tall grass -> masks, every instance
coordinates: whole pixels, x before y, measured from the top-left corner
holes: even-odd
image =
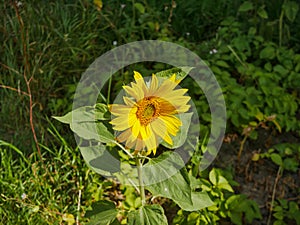
[[[0,77],[0,84],[14,88],[15,92],[6,88],[0,88],[1,128],[1,139],[12,142],[17,146],[30,152],[32,137],[29,124],[29,99],[24,92],[28,93],[26,82],[23,76],[25,72],[29,81],[30,78],[30,89],[33,100],[32,104],[33,110],[33,118],[40,140],[45,133],[45,115],[61,114],[71,109],[70,101],[74,92],[76,83],[79,79],[82,73],[93,60],[107,50],[111,46],[109,38],[102,35],[102,18],[92,3],[79,1],[75,4],[69,4],[56,1],[47,3],[39,1],[23,2],[18,6],[12,1],[2,1],[0,9],[2,15],[0,29],[2,34],[0,38],[3,47],[0,51],[1,58]],[[19,22],[20,18],[23,24]]]
[[[48,130],[51,134],[53,139],[53,144],[49,147],[41,145],[44,155],[49,159],[44,161],[44,166],[38,161],[38,157],[36,153],[32,153],[27,157],[17,148],[11,144],[4,142],[0,142],[0,153],[1,157],[0,166],[0,216],[0,224],[12,225],[17,224],[61,224],[65,215],[71,215],[81,221],[85,220],[81,218],[93,199],[101,197],[102,193],[104,192],[102,178],[89,170],[82,160],[79,150],[71,148],[54,127],[50,124],[52,128]],[[95,190],[103,190],[100,192]]]

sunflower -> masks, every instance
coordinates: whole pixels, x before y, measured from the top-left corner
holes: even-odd
[[[189,90],[187,89],[175,89],[179,82],[179,81],[175,79],[175,74],[168,79],[159,82],[157,77],[153,74],[148,86],[139,72],[134,71],[134,76],[135,82],[131,82],[131,86],[123,86],[123,88],[129,96],[123,96],[124,104],[114,104],[110,105],[110,110],[114,117],[111,121],[114,130],[118,131],[117,140],[118,141],[125,144],[126,148],[133,149],[136,155],[140,150],[146,150],[148,156],[151,152],[156,153],[156,149],[160,141],[163,140],[167,143],[172,146],[173,142],[170,135],[175,136],[183,122],[175,115],[188,111],[191,106],[187,104],[191,97],[183,95]]]

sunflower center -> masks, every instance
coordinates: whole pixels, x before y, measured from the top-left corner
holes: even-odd
[[[151,121],[159,116],[159,104],[155,99],[148,97],[141,100],[136,104],[138,104],[138,108],[136,113],[137,117],[140,121],[141,125],[148,125]]]

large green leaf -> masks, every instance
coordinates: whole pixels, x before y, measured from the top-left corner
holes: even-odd
[[[97,120],[108,120],[109,118],[107,117],[108,109],[106,105],[99,103],[98,103],[94,106],[86,106],[78,108],[70,112],[65,115],[60,117],[56,116],[52,117],[63,123],[69,124],[73,123],[88,122],[93,122]]]
[[[97,173],[98,173],[105,176],[112,176],[115,172],[120,172],[120,161],[112,155],[112,152],[107,150],[106,146],[101,144],[101,145],[82,147],[79,148],[84,159],[91,169]]]
[[[184,144],[187,138],[188,132],[190,126],[191,120],[193,113],[184,113],[179,115],[179,119],[181,120],[182,124],[182,125],[179,129],[178,134],[177,132],[176,136],[171,136],[172,142],[173,140],[173,144],[172,146],[165,142],[162,142],[162,146],[163,145],[168,148],[173,149],[178,148]]]
[[[131,211],[128,215],[128,225],[168,225],[168,222],[166,217],[164,214],[163,208],[159,205],[149,205],[147,206],[143,206],[137,210],[133,211]]]
[[[52,116],[56,119],[63,123],[69,124],[72,131],[82,138],[89,140],[94,140],[99,141],[103,143],[107,143],[114,142],[114,136],[107,128],[104,123],[105,120],[108,120],[107,113],[108,115],[108,110],[106,105],[99,103],[94,106],[87,106],[81,107],[72,111],[68,113],[64,116],[60,117]]]
[[[118,211],[117,211],[114,203],[105,200],[101,200],[92,204],[92,209],[87,211],[85,216],[88,218],[90,218],[90,221],[86,224],[89,225],[106,225],[113,224],[116,219],[116,218]]]
[[[79,137],[89,140],[95,140],[104,143],[110,143],[115,142],[114,137],[114,136],[107,128],[103,123],[99,122],[85,122],[81,123],[71,123],[70,126],[71,130],[76,133]]]
[[[145,188],[151,192],[155,196],[160,196],[168,198],[173,200],[177,204],[185,211],[195,211],[213,205],[213,204],[206,192],[193,192],[191,188],[189,177],[185,167],[184,168],[184,163],[180,156],[175,152],[171,152],[167,151],[169,152],[165,152],[158,157],[150,160],[143,168],[143,179],[145,184],[146,184]]]
[[[145,184],[146,184],[145,188],[149,190],[153,195],[169,198],[176,202],[186,202],[186,204],[192,204],[190,183],[189,181],[188,174],[184,166],[184,163],[181,158],[177,153],[168,151],[163,153],[159,157],[151,159],[149,161],[143,168],[143,179]]]

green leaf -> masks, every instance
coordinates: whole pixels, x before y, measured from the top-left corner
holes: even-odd
[[[109,131],[108,130],[106,126],[102,123],[95,123],[89,122],[85,122],[83,123],[71,123],[70,126],[71,130],[76,133],[76,134],[82,138],[89,140],[94,140],[99,141],[103,143],[112,143],[115,141],[114,138],[113,134]]]
[[[249,138],[253,139],[251,140],[256,140],[258,136],[258,132],[256,130],[252,130],[249,135]]]
[[[299,9],[299,4],[297,2],[293,1],[289,1],[285,2],[282,6],[282,7],[286,16],[290,22],[293,22],[295,19]]]
[[[212,184],[216,186],[217,184],[217,174],[215,169],[212,169],[209,174],[209,179]]]
[[[174,68],[162,71],[159,72],[155,74],[156,76],[161,77],[169,78],[170,77],[174,74],[176,75],[176,80],[183,80],[194,67],[177,67],[179,68]]]
[[[242,225],[242,214],[241,212],[237,212],[233,211],[234,212],[229,212],[228,215],[231,220],[232,223],[236,225]]]
[[[134,3],[134,7],[142,14],[146,13],[145,12],[145,7],[140,3]]]
[[[259,111],[255,116],[259,121],[263,121],[264,117],[264,114],[263,113]]]
[[[137,210],[129,212],[128,217],[128,225],[168,225],[168,222],[163,209],[160,205],[150,205],[146,206],[143,206]]]
[[[215,64],[221,67],[228,68],[230,67],[226,62],[222,60],[219,60],[215,62]]]
[[[254,36],[257,32],[257,31],[256,27],[250,27],[248,31],[248,35],[250,36]]]
[[[287,224],[283,221],[281,220],[277,220],[275,221],[274,221],[273,225],[285,225]]]
[[[289,70],[288,70],[281,65],[279,64],[277,64],[277,65],[273,67],[273,69],[274,71],[279,73],[280,75],[285,76],[289,73]]]
[[[98,103],[94,106],[86,106],[78,108],[70,112],[65,115],[60,117],[56,116],[51,116],[55,119],[63,123],[69,124],[74,123],[89,122],[93,122],[99,120],[106,120],[110,119],[105,115],[107,115],[108,109],[106,105],[99,103]]]
[[[227,199],[225,204],[228,208],[229,213],[228,214],[231,220],[234,224],[243,224],[242,221],[242,217],[245,216],[246,220],[249,224],[251,224],[253,219],[262,219],[262,217],[258,206],[256,202],[252,200],[246,199],[248,198],[244,195],[232,195]]]
[[[276,56],[275,53],[275,48],[271,46],[268,46],[264,48],[260,53],[260,58],[263,59],[272,59]]]
[[[200,214],[197,212],[191,212],[193,213],[189,213],[187,219],[187,223],[185,224],[190,225],[200,224],[198,223],[200,219]]]
[[[272,70],[272,64],[269,62],[267,62],[264,66],[265,70],[267,70],[267,72],[271,72]]]
[[[264,5],[260,7],[257,12],[260,17],[264,19],[267,19],[268,17],[268,15],[265,9],[264,8],[265,6]]]
[[[283,161],[284,170],[285,169],[293,172],[297,172],[299,165],[299,163],[297,159],[295,158],[285,158]]]
[[[94,140],[99,141],[103,143],[110,143],[115,141],[114,136],[108,129],[103,122],[109,118],[107,116],[108,112],[107,106],[99,103],[94,106],[89,106],[81,107],[72,111],[61,117],[52,117],[63,123],[69,124],[72,131],[82,138],[89,140]]]
[[[82,147],[80,147],[80,150],[83,157],[86,162],[91,169],[97,173],[106,176],[111,176],[112,174],[120,171],[120,161],[113,156],[113,155],[117,155],[112,152],[113,151],[108,151],[108,150],[105,145],[101,145]]]
[[[171,136],[172,142],[173,140],[173,144],[172,146],[167,143],[164,141],[163,140],[162,145],[166,147],[171,149],[175,149],[178,148],[184,144],[187,138],[188,132],[190,126],[191,120],[193,113],[184,113],[178,115],[182,123],[182,125],[179,129],[178,134],[177,132],[176,136]]]
[[[228,182],[226,178],[221,175],[219,171],[214,168],[210,171],[209,175],[209,179],[212,184],[220,189],[224,189],[230,191],[230,192],[234,192],[232,188]]]
[[[214,203],[210,198],[206,192],[195,192],[193,191],[191,195],[192,197],[192,204],[190,204],[186,202],[181,202],[179,203],[175,201],[183,210],[188,211],[196,211],[214,205]]]
[[[185,211],[195,211],[212,205],[213,203],[205,192],[192,192],[190,185],[189,177],[183,162],[180,156],[175,152],[165,152],[157,158],[151,159],[143,168],[143,177],[144,183],[149,184],[144,187],[151,192],[155,196],[160,196],[168,198],[173,200],[177,204]]]
[[[153,195],[165,197],[171,199],[177,203],[185,202],[190,205],[192,204],[190,183],[187,171],[186,171],[184,163],[180,156],[175,152],[165,152],[158,157],[157,158],[149,159],[149,161],[143,168],[143,179],[145,184],[146,184],[145,188],[149,190]]]
[[[92,210],[88,210],[85,215],[88,218],[90,218],[90,221],[86,224],[89,225],[107,225],[113,223],[113,222],[116,218],[118,211],[117,211],[114,203],[109,201],[103,200],[102,200],[92,204]]]
[[[239,7],[238,11],[241,12],[246,12],[250,10],[254,9],[253,3],[248,1],[246,1]]]
[[[288,77],[289,86],[296,89],[298,88],[299,90],[300,84],[300,74],[293,71],[292,71]],[[300,69],[300,66],[299,67]]]
[[[250,225],[254,219],[262,219],[262,217],[258,204],[254,200],[246,199],[248,200],[244,201],[242,205],[240,206],[244,209],[246,220]]]
[[[273,162],[279,166],[281,166],[283,162],[282,163],[282,159],[280,155],[276,153],[272,153],[271,155],[271,159]]]

